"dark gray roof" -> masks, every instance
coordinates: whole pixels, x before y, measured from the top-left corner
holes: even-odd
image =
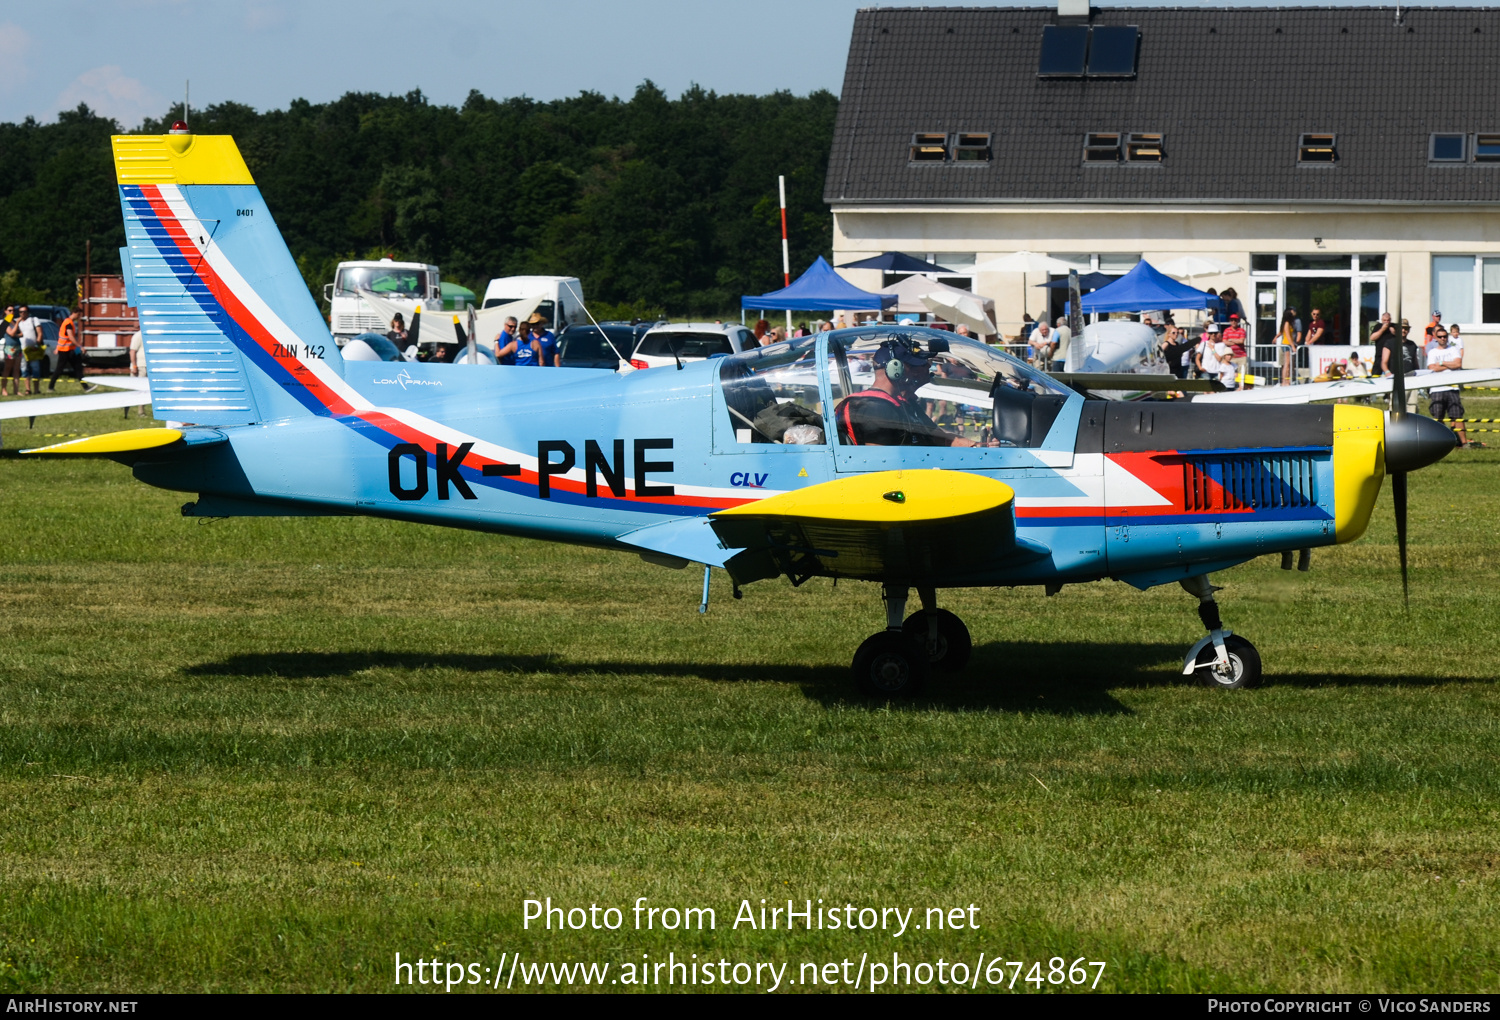
[[[1403,7],[1398,23],[1395,8],[1094,8],[1092,24],[1140,26],[1139,76],[1130,80],[1039,79],[1036,73],[1043,25],[1057,22],[1055,8],[880,8],[856,13],[825,190],[828,202],[1183,201],[1500,202],[1500,165],[1428,166],[1429,133],[1500,131],[1500,9]],[[1161,165],[1082,165],[1083,137],[1089,131],[1164,132],[1167,156]],[[911,134],[927,132],[992,131],[994,157],[989,163],[909,164]],[[1303,132],[1336,133],[1340,160],[1333,166],[1298,166],[1297,141]]]

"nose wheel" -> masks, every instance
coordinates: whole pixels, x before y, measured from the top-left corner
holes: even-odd
[[[1224,689],[1242,689],[1258,686],[1262,678],[1262,664],[1258,652],[1252,643],[1224,627],[1213,593],[1219,589],[1204,575],[1179,582],[1184,589],[1200,599],[1199,615],[1208,633],[1191,648],[1184,661],[1183,674],[1190,675],[1197,672],[1208,686]]]

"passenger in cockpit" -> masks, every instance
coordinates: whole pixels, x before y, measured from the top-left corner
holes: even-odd
[[[973,447],[975,442],[942,429],[921,408],[914,393],[932,380],[931,349],[923,350],[918,343],[903,338],[881,343],[874,357],[875,377],[873,387],[852,394],[839,403],[835,411],[841,438],[852,445]]]

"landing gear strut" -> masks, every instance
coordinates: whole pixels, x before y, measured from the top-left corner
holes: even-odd
[[[1261,660],[1253,644],[1223,626],[1214,592],[1222,589],[1212,584],[1206,574],[1179,582],[1183,589],[1199,599],[1199,616],[1209,633],[1192,647],[1185,658],[1182,673],[1187,676],[1201,670],[1203,679],[1209,686],[1226,689],[1237,689],[1258,686],[1262,676]]]
[[[886,585],[882,590],[888,626],[862,643],[854,658],[853,670],[856,686],[867,695],[891,698],[912,696],[920,690],[932,668],[953,672],[962,667],[970,655],[972,644],[967,628],[956,615],[936,607],[934,590],[930,588],[917,589],[924,608],[903,621],[910,589]]]

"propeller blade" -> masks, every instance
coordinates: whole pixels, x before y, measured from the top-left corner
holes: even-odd
[[[1407,508],[1408,502],[1407,473],[1401,472],[1392,475],[1392,485],[1393,505],[1396,523],[1404,605],[1409,609],[1407,535]]]

